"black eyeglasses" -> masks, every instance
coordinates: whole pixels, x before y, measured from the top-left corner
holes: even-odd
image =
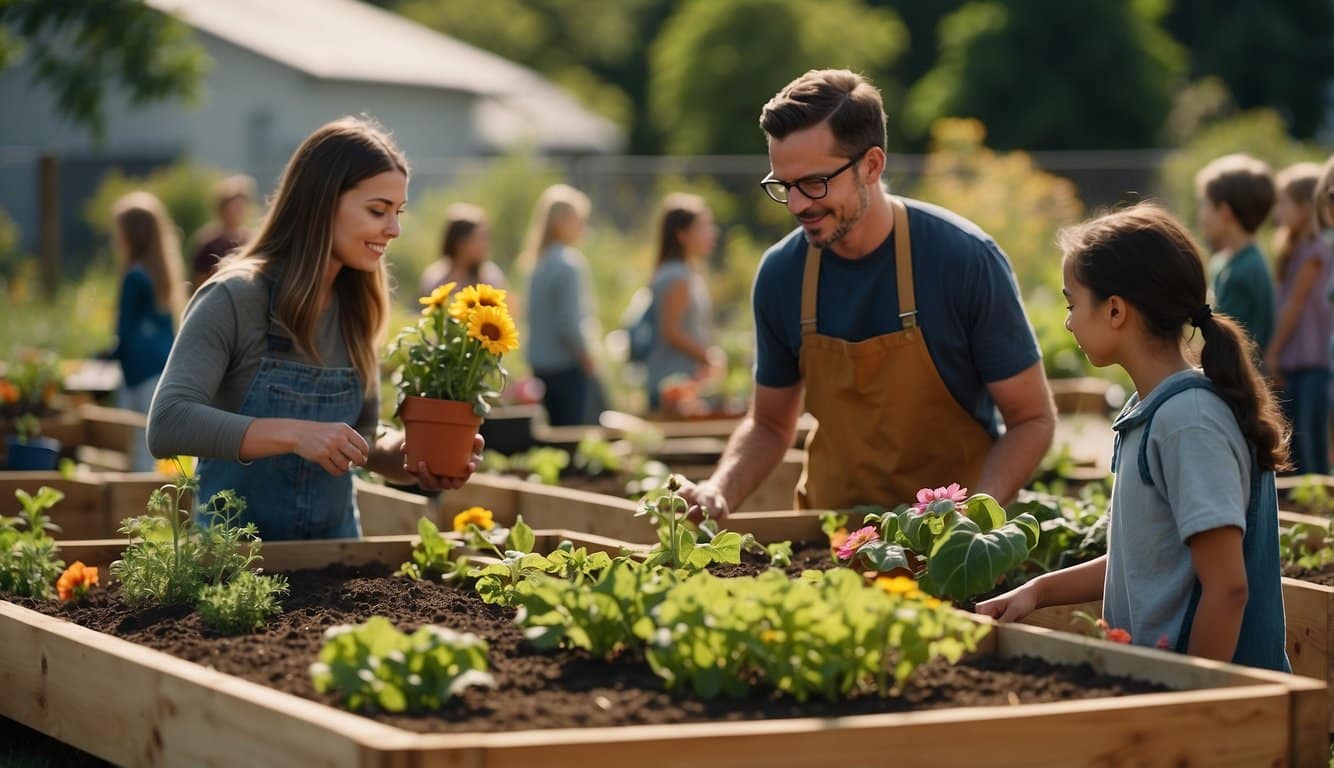
[[[772,177],[772,173],[760,181],[760,185],[771,199],[785,205],[789,199],[789,190],[794,186],[807,198],[813,200],[821,199],[827,195],[829,181],[853,166],[870,150],[869,146],[853,157],[845,164],[829,174],[824,176],[812,176],[801,179],[795,182],[788,182]]]

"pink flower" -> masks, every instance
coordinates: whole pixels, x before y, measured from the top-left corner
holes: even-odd
[[[1172,646],[1169,638],[1165,635],[1161,635],[1155,645],[1156,648],[1162,650],[1170,650]]]
[[[862,546],[879,539],[879,535],[875,526],[866,526],[850,534],[838,550],[838,557],[842,560],[851,559]]]
[[[925,514],[930,506],[937,501],[950,501],[957,505],[963,503],[968,498],[968,489],[952,482],[948,487],[928,488],[921,488],[917,494],[917,503],[912,506],[920,514]]]

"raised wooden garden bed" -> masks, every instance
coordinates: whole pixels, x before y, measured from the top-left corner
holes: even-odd
[[[72,458],[95,469],[114,471],[123,471],[129,468],[135,428],[143,429],[146,425],[146,415],[132,411],[86,404],[71,410],[40,419],[40,435],[58,440],[62,446],[62,455]],[[0,443],[0,466],[4,465],[4,448]]]
[[[194,765],[224,761],[236,765],[421,766],[583,766],[631,762],[638,766],[725,765],[813,766],[882,764],[887,755],[911,755],[912,764],[941,766],[1200,765],[1322,766],[1327,759],[1325,690],[1318,682],[1093,641],[1025,626],[999,626],[983,643],[979,657],[1001,659],[1029,656],[1057,663],[1087,663],[1099,672],[1161,683],[1173,691],[1090,700],[846,716],[499,732],[416,733],[253,683],[6,602],[0,604],[0,665],[0,713],[108,760],[123,764]],[[269,572],[338,563],[399,562],[407,557],[411,536],[379,540],[266,545],[264,565]],[[65,543],[65,558],[101,563],[116,554],[107,543]],[[547,546],[567,533],[546,534]]]
[[[62,528],[58,536],[62,539],[116,538],[122,519],[145,514],[145,507],[152,492],[168,480],[158,473],[130,473],[108,472],[80,473],[68,479],[55,472],[0,472],[0,514],[13,514],[17,507],[14,494],[18,488],[34,494],[41,486],[49,486],[62,492],[66,497],[49,512],[52,520]]]
[[[1050,379],[1049,383],[1058,413],[1065,414],[1085,414],[1106,415],[1112,407],[1108,400],[1108,395],[1111,385],[1107,380],[1095,377],[1078,377],[1080,378]]]

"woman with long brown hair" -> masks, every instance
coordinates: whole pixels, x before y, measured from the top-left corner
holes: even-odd
[[[154,392],[167,361],[184,304],[185,288],[182,272],[182,254],[174,223],[160,200],[150,192],[136,191],[119,198],[113,208],[114,249],[122,276],[117,314],[117,344],[111,356],[121,364],[123,378],[121,407],[142,413],[148,412]],[[131,471],[152,471],[153,462],[142,430],[136,430],[131,459]]]
[[[424,269],[420,283],[420,296],[429,296],[437,287],[453,282],[459,290],[482,283],[504,290],[508,288],[507,281],[499,266],[489,258],[490,244],[490,229],[484,209],[468,203],[454,203],[447,207],[439,258]]]
[[[192,299],[153,404],[148,431],[149,445],[156,456],[197,455],[202,500],[223,489],[233,488],[248,502],[242,522],[256,522],[264,539],[346,538],[359,535],[360,527],[352,489],[351,468],[363,465],[401,482],[418,481],[424,488],[458,487],[465,479],[430,476],[423,465],[410,469],[403,464],[401,433],[375,440],[380,398],[378,347],[389,317],[385,249],[400,234],[399,218],[407,199],[408,165],[386,132],[364,119],[344,118],[323,126],[305,140],[290,159],[257,236],[241,252],[225,260]]]
[[[644,359],[649,411],[659,411],[663,383],[671,377],[687,377],[695,380],[704,379],[720,370],[725,359],[721,349],[712,345],[712,305],[704,275],[706,260],[716,245],[718,232],[711,209],[702,197],[677,192],[664,199],[658,225],[657,265],[650,285],[652,299],[647,311],[652,314],[653,342]]]

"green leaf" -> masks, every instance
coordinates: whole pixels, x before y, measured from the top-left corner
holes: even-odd
[[[997,529],[1006,523],[1006,511],[994,498],[987,494],[978,493],[968,498],[963,504],[966,516],[977,524],[980,529],[984,532]]]
[[[1029,553],[1028,534],[1021,525],[1007,524],[993,531],[981,533],[957,526],[946,534],[928,560],[927,571],[919,581],[922,589],[938,597],[961,601],[992,590],[1001,576],[1025,561]]]
[[[509,540],[509,548],[515,550],[527,553],[532,553],[535,543],[535,535],[531,527],[524,522],[520,515],[511,529]]]
[[[882,540],[877,540],[861,547],[857,552],[857,557],[861,558],[873,569],[880,572],[888,572],[898,569],[911,570],[911,564],[904,548],[900,545]]]

